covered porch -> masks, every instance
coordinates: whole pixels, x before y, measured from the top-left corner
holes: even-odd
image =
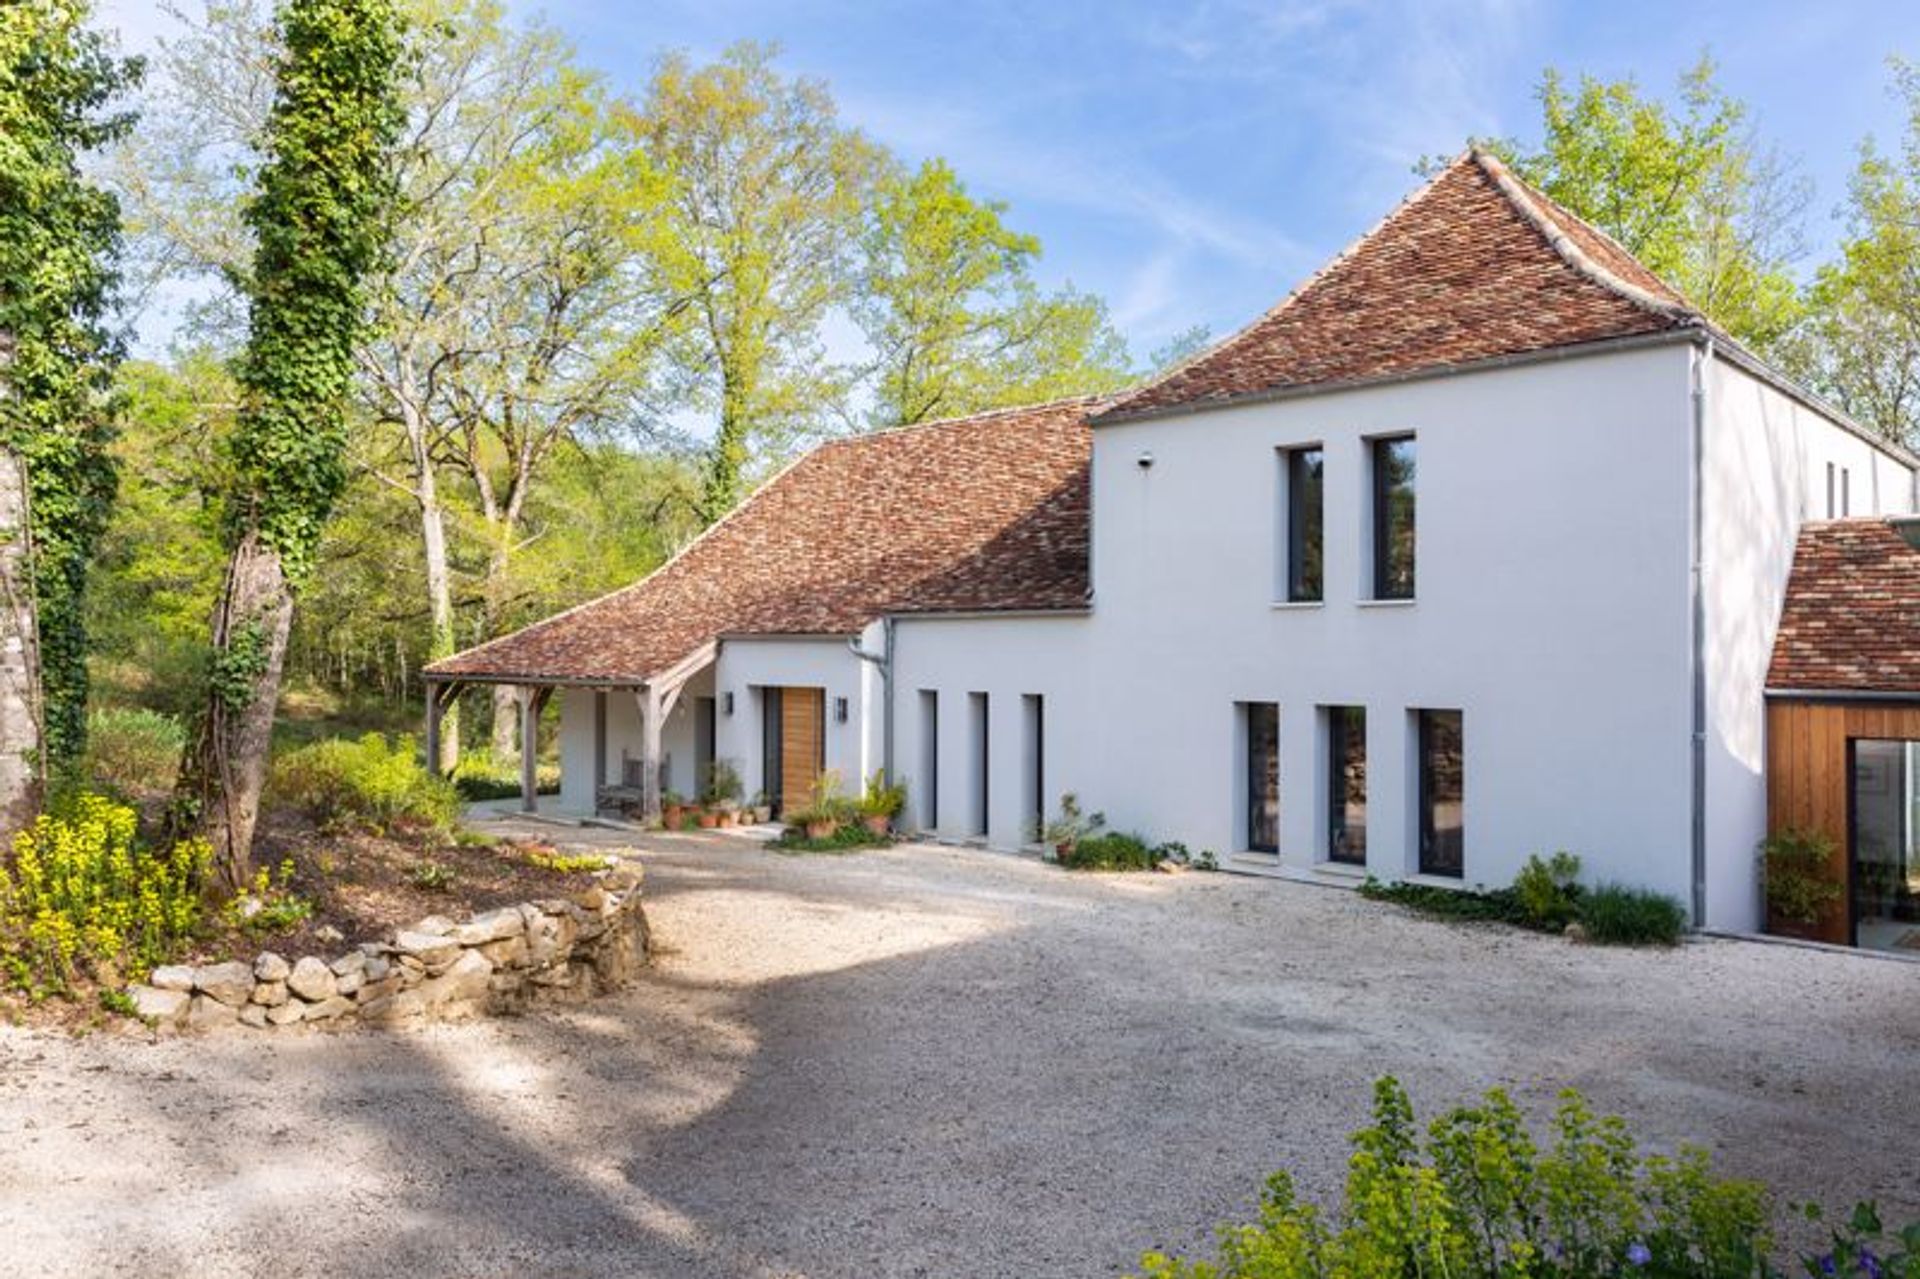
[[[554,810],[572,807],[587,816],[638,812],[643,823],[658,824],[670,778],[669,724],[687,721],[689,742],[681,744],[682,758],[690,758],[695,786],[703,755],[710,767],[713,747],[711,713],[686,715],[690,697],[709,703],[717,644],[707,643],[657,675],[641,681],[584,677],[540,678],[510,674],[425,674],[425,754],[431,768],[439,761],[446,711],[463,692],[475,686],[511,687],[519,720],[519,810],[532,815],[542,811],[538,783],[542,717],[555,693],[590,708],[583,742],[561,739],[562,795]],[[569,785],[569,769],[588,780]],[[620,768],[610,772],[617,753]]]

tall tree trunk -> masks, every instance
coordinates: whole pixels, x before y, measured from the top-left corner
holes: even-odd
[[[213,667],[207,705],[183,766],[178,796],[191,802],[179,816],[213,845],[215,866],[228,893],[243,892],[252,871],[251,848],[269,761],[270,743],[293,608],[292,596],[279,554],[248,532],[233,550],[213,628]]]
[[[496,768],[504,768],[518,760],[518,695],[513,685],[492,685],[491,752]],[[486,636],[491,639],[502,633],[502,616],[509,557],[507,542],[511,535],[510,530],[496,528],[495,546],[489,557],[487,577],[484,587]]]
[[[444,514],[437,493],[437,480],[431,459],[422,448],[416,455],[415,493],[421,515],[426,584],[430,607],[429,661],[452,655],[455,650],[454,616]],[[429,762],[445,775],[458,764],[460,741],[458,700],[448,704],[443,717],[438,760]]]
[[[37,626],[34,601],[28,480],[25,462],[14,450],[0,448],[0,836],[30,824],[41,806],[40,765],[43,752]]]

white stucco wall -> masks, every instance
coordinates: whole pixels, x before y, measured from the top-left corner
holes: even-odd
[[[735,695],[734,715],[721,714],[717,723],[717,756],[733,760],[739,766],[748,794],[772,788],[764,774],[762,706],[759,690],[765,687],[817,687],[824,690],[826,720],[824,738],[826,768],[840,773],[844,792],[857,795],[863,778],[880,764],[878,681],[869,664],[853,656],[845,638],[794,637],[727,640],[722,643],[714,672],[714,685],[722,699],[729,690]],[[844,723],[837,721],[834,708],[838,698],[848,699],[848,716]],[[868,647],[877,653],[879,626],[869,627]]]
[[[1914,510],[1914,476],[1902,461],[1723,359],[1710,365],[1703,477],[1703,588],[1708,615],[1705,639],[1709,718],[1707,765],[1707,923],[1712,927],[1747,930],[1758,926],[1759,905],[1754,846],[1764,833],[1766,792],[1764,682],[1799,527],[1806,520],[1826,518],[1828,464],[1849,472],[1852,515],[1903,514]]]
[[[560,690],[561,710],[560,745],[562,777],[556,812],[574,816],[591,814],[596,787],[593,778],[593,690],[581,688]],[[695,792],[696,748],[696,699],[713,695],[714,677],[711,669],[693,675],[668,717],[662,733],[662,751],[668,765],[664,788],[686,794]],[[641,715],[634,689],[619,688],[606,691],[606,763],[605,784],[619,784],[623,776],[623,754],[637,761],[642,751]]]
[[[1466,882],[1507,883],[1530,853],[1573,849],[1596,873],[1685,895],[1688,877],[1687,567],[1688,365],[1684,349],[1670,347],[1581,358],[1096,428],[1093,687],[1105,720],[1095,731],[1101,756],[1087,795],[1117,824],[1232,854],[1245,845],[1235,703],[1264,700],[1281,706],[1281,865],[1306,872],[1325,862],[1326,776],[1318,707],[1361,704],[1368,709],[1369,872],[1397,879],[1415,870],[1413,708],[1456,709],[1465,713]],[[1366,602],[1370,535],[1366,438],[1409,431],[1417,434],[1417,603],[1381,605]],[[1277,449],[1320,442],[1325,448],[1325,604],[1276,607],[1283,495]]]
[[[981,838],[974,816],[980,779],[972,695],[986,693],[989,819],[986,841],[993,847],[1016,850],[1030,842],[1034,743],[1023,697],[1042,697],[1040,759],[1045,809],[1051,814],[1061,794],[1108,788],[1112,781],[1099,771],[1099,738],[1113,727],[1116,709],[1095,704],[1088,658],[1093,620],[1071,616],[1022,618],[902,619],[896,629],[896,774],[909,786],[908,822],[943,839],[970,841]],[[923,691],[938,694],[939,822],[930,823]]]

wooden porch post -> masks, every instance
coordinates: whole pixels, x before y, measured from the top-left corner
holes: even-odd
[[[438,776],[444,704],[440,695],[440,687],[435,681],[427,680],[425,684],[426,695],[425,756],[426,768],[430,775]]]
[[[523,685],[520,691],[521,711],[521,732],[520,736],[522,811],[532,813],[537,812],[537,731],[540,701],[536,687]]]
[[[657,685],[648,685],[637,691],[642,719],[642,771],[643,821],[654,824],[661,820],[662,802],[659,772],[663,731],[663,701]]]
[[[607,693],[605,689],[594,689],[593,694],[593,767],[591,802],[593,812],[597,816],[601,808],[600,795],[606,781],[607,740],[606,735],[607,713]]]

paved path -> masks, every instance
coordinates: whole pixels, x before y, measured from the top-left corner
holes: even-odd
[[[1671,953],[1601,951],[1516,933],[1426,923],[1337,891],[1217,875],[1084,877],[998,854],[918,847],[844,857],[777,857],[736,838],[683,836],[651,841],[648,908],[664,952],[636,990],[574,1011],[402,1033],[311,1033],[152,1043],[0,1031],[0,1265],[6,1274],[523,1276],[1100,1276],[1124,1271],[1143,1247],[1198,1245],[1222,1216],[1246,1212],[1266,1171],[1285,1163],[1317,1197],[1338,1185],[1346,1133],[1364,1120],[1369,1080],[1393,1070],[1427,1110],[1499,1082],[1541,1107],[1565,1084],[1628,1116],[1647,1140],[1706,1142],[1729,1167],[1835,1203],[1872,1194],[1899,1214],[1920,1216],[1920,967],[1750,944],[1705,941]]]

